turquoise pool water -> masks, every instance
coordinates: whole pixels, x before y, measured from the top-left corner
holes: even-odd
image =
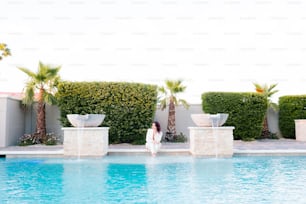
[[[146,156],[108,156],[101,159],[6,159],[0,159],[0,203],[53,203],[158,203],[236,203],[259,204],[266,203],[282,203],[291,204],[306,203],[306,157],[237,157],[225,159],[203,159],[190,157],[164,156],[153,158]]]

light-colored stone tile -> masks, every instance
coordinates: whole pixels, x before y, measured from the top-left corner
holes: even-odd
[[[222,156],[226,157],[234,155],[233,154],[233,131],[234,127],[214,127],[216,128],[208,127],[189,127],[190,135],[190,151],[192,155],[197,156],[217,156],[215,157]]]
[[[64,155],[67,156],[103,156],[107,155],[108,151],[109,140],[108,139],[108,132],[109,128],[105,127],[99,127],[97,128],[63,128],[64,134]]]

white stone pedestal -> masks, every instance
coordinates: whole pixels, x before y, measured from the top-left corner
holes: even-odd
[[[61,128],[64,132],[64,156],[75,156],[79,157],[94,156],[105,156],[108,152],[109,141],[108,136],[109,127],[90,127],[80,128],[71,127],[67,128]]]
[[[231,157],[233,154],[233,131],[234,127],[189,127],[190,137],[190,151],[192,155],[196,156],[219,157]]]
[[[296,120],[295,121],[295,132],[296,140],[299,141],[306,141],[306,119],[298,119]]]

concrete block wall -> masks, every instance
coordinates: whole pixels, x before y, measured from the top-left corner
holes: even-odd
[[[20,100],[7,97],[0,97],[0,147],[14,145],[16,145],[19,137],[26,133],[29,134],[35,132],[36,124],[36,106],[34,105],[29,108],[25,109],[22,108]],[[195,125],[191,119],[191,114],[198,113],[203,113],[201,104],[191,104],[188,110],[181,106],[176,106],[176,129],[178,134],[183,133],[189,140],[189,132],[188,127],[194,127]],[[52,106],[46,105],[46,116],[47,132],[52,132],[59,136],[60,141],[63,142],[63,134],[62,127],[60,123],[60,112],[57,106]],[[166,132],[168,116],[168,108],[163,111],[158,108],[155,114],[155,119],[161,123],[162,130],[164,133]],[[269,127],[271,132],[275,133],[279,133],[278,122],[278,114],[273,112],[269,111],[268,120],[270,125]]]
[[[200,104],[192,104],[188,110],[181,106],[176,106],[176,123],[177,133],[181,132],[188,137],[188,131],[189,133],[188,127],[195,125],[191,119],[190,114],[197,113],[202,113],[202,109]],[[60,137],[61,141],[63,141],[63,133],[61,125],[59,120],[60,116],[60,112],[57,106],[46,106],[46,114],[47,132],[53,132]],[[36,116],[35,107],[33,105],[33,109],[27,111],[27,119],[26,123],[27,125],[26,129],[28,134],[35,131]],[[168,116],[168,108],[163,111],[158,108],[155,114],[155,119],[161,123],[162,130],[164,133],[166,132]]]
[[[0,96],[0,147],[4,147],[9,146],[16,145],[18,141],[18,138],[24,134],[25,126],[25,112],[21,104],[20,100],[12,98],[13,97],[4,96]]]
[[[184,108],[184,107],[180,105],[176,107],[176,128],[178,135],[181,131],[189,140],[189,131],[188,127],[194,127],[196,126],[193,122],[191,118],[191,114],[203,113],[201,104],[190,104],[189,110]],[[47,106],[46,114],[47,124],[47,132],[53,132],[62,138],[63,134],[62,128],[59,121],[60,115],[59,109],[55,106]],[[161,126],[163,132],[166,133],[167,124],[168,116],[168,108],[163,111],[157,108],[154,119],[160,122]],[[269,128],[271,132],[275,133],[279,133],[278,122],[278,114],[270,110],[268,113]],[[32,123],[32,130],[35,130],[35,119]],[[33,114],[33,118],[35,118],[35,114]]]
[[[46,128],[48,133],[53,133],[58,136],[61,142],[63,142],[63,134],[62,127],[60,123],[60,111],[58,107],[53,105],[47,105],[46,108]],[[26,110],[25,122],[26,126],[25,129],[25,133],[29,133],[28,134],[35,132],[36,126],[36,106],[35,104],[30,107],[30,108]]]

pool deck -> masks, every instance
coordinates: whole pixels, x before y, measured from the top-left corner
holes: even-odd
[[[277,139],[279,140],[271,139],[262,139],[264,140],[259,140],[248,142],[237,140],[234,141],[233,156],[265,156],[269,155],[278,156],[286,155],[299,156],[301,155],[306,156],[306,142],[297,141],[292,139]],[[3,148],[0,148],[0,155],[7,157],[64,157],[64,152],[63,145],[48,146],[42,145],[33,145],[31,146],[11,146]],[[138,155],[149,154],[143,145],[119,144],[110,144],[109,147],[108,155]],[[163,143],[159,154],[164,155],[190,155],[189,148],[189,143]]]

